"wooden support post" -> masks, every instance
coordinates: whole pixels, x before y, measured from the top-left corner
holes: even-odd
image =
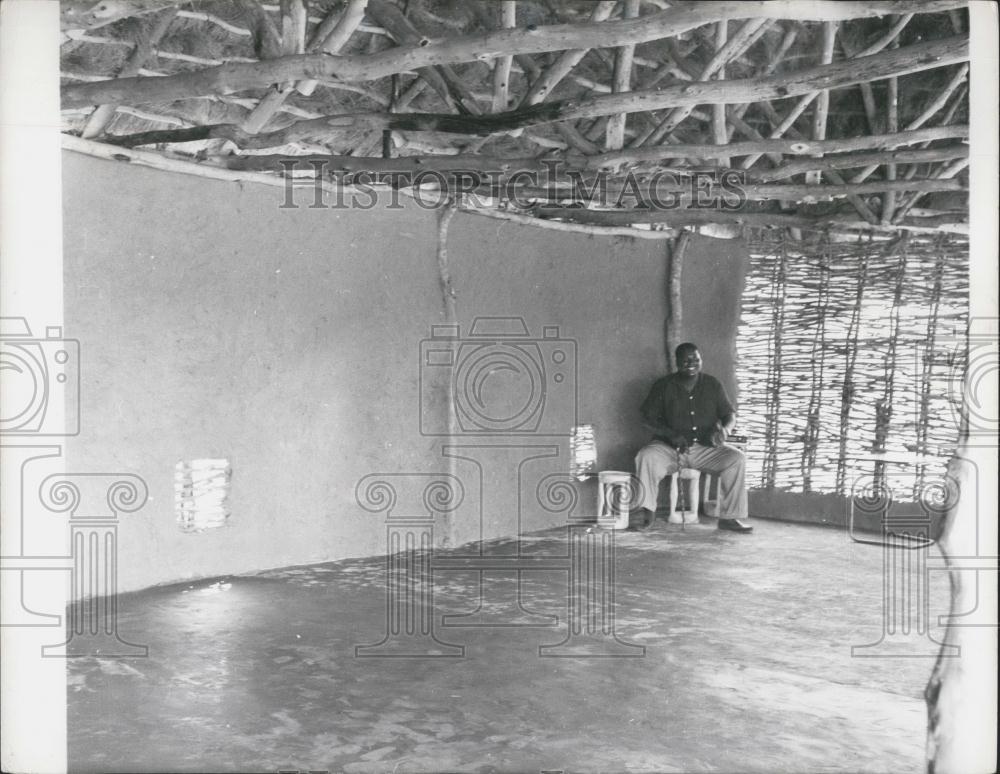
[[[447,245],[449,226],[454,215],[457,210],[457,202],[449,201],[448,205],[440,211],[438,222],[437,260],[445,321],[453,324],[457,322],[457,295],[451,278],[448,258]]]
[[[681,279],[684,257],[691,233],[683,229],[674,241],[667,243],[668,271],[668,316],[666,321],[665,342],[667,365],[667,373],[674,373],[676,366],[674,356],[675,349],[682,342],[682,325],[683,321],[682,304],[682,290]]]

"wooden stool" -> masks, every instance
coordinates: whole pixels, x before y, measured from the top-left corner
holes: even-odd
[[[681,468],[677,473],[671,476],[671,482],[669,488],[669,501],[668,522],[676,524],[697,523],[698,518],[700,495],[700,479],[701,473],[696,469]],[[682,510],[680,516],[676,511],[677,502],[682,480],[687,482],[687,490],[682,498]]]

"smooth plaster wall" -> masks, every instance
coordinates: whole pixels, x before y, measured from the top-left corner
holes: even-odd
[[[467,489],[463,505],[444,523],[435,525],[436,539],[454,544],[516,532],[526,530],[562,523],[566,516],[540,506],[537,485],[547,476],[566,473],[569,463],[566,438],[485,439],[511,448],[452,452],[481,462],[444,457],[441,438],[421,435],[421,413],[446,422],[444,395],[432,393],[421,409],[420,348],[434,325],[445,321],[436,257],[437,214],[409,206],[397,211],[310,209],[305,195],[300,209],[280,209],[281,189],[191,178],[66,153],[64,159],[66,335],[81,340],[81,434],[67,443],[67,471],[131,472],[145,478],[152,498],[139,513],[123,515],[119,530],[119,589],[125,591],[165,582],[385,552],[384,519],[361,509],[355,499],[355,484],[367,474],[453,472]],[[636,409],[655,378],[664,372],[665,252],[659,241],[599,238],[534,229],[458,214],[452,222],[448,249],[462,337],[477,316],[521,317],[536,342],[547,325],[576,345],[575,410],[578,421],[596,425],[600,468],[631,470],[633,453],[647,438]],[[233,464],[230,526],[195,536],[179,532],[173,513],[173,468],[178,459],[226,456]],[[546,397],[559,422],[573,415],[569,394],[549,382]],[[595,485],[578,483],[575,515],[594,514]],[[705,239],[701,249],[740,256],[741,243]],[[544,447],[555,456],[529,460],[524,444]],[[454,446],[482,444],[483,438],[461,436],[446,442]],[[714,351],[713,334],[698,335],[706,354]]]
[[[737,378],[738,363],[736,346],[742,299],[749,257],[745,241],[741,239],[723,240],[696,235],[690,239],[684,255],[681,276],[682,300],[682,339],[696,343],[702,355],[704,370],[720,379],[733,403],[739,408],[739,386]]]

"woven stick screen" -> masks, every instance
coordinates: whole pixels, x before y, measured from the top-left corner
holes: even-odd
[[[808,243],[767,232],[751,236],[751,260],[738,339],[741,426],[748,433],[748,480],[751,487],[778,488],[790,491],[849,494],[860,479],[871,476],[873,449],[926,461],[899,469],[896,479],[887,481],[898,499],[913,499],[928,477],[941,475],[955,445],[959,429],[958,404],[967,352],[968,243],[956,238],[831,242],[824,238]]]

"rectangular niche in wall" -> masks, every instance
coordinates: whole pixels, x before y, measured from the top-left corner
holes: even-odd
[[[185,533],[197,533],[225,526],[229,518],[228,496],[231,478],[231,467],[227,459],[196,459],[189,461],[181,461],[176,464],[174,481],[175,495],[175,512],[179,528]]]

